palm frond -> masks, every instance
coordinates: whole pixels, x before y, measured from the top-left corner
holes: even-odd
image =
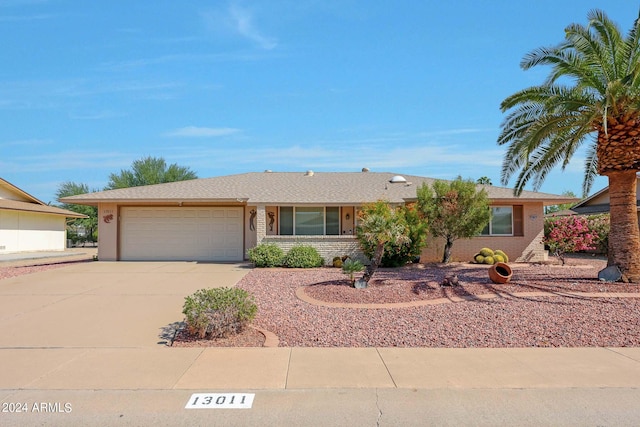
[[[638,65],[640,62],[640,10],[638,16],[634,22],[634,24],[628,33],[622,46],[622,50],[626,61],[626,76],[638,76]]]
[[[617,25],[600,10],[593,10],[588,15],[589,25],[572,24],[566,27],[564,41],[556,46],[536,49],[525,55],[520,64],[522,68],[528,69],[538,65],[549,65],[551,70],[542,84],[521,90],[504,99],[500,106],[506,116],[502,123],[497,143],[507,147],[503,160],[501,172],[502,183],[506,185],[512,177],[516,176],[514,191],[518,195],[529,183],[537,190],[554,167],[566,168],[578,149],[598,131],[606,131],[607,122],[612,118],[627,117],[631,114],[640,114],[640,14],[628,34],[624,38]],[[593,142],[585,163],[584,191],[589,191],[597,171],[598,160]]]
[[[583,197],[587,197],[587,196],[590,191],[595,178],[597,175],[598,158],[597,157],[597,139],[594,138],[587,152],[587,156],[585,162],[585,167],[583,185],[582,187]]]

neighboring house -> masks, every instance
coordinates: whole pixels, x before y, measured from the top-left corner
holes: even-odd
[[[82,218],[86,216],[74,212],[47,205],[41,201],[1,178],[0,179],[0,254],[36,251],[63,251],[66,246],[66,218]]]
[[[335,256],[361,255],[355,235],[358,210],[362,204],[382,200],[395,204],[402,204],[416,200],[416,189],[424,183],[431,185],[435,179],[416,176],[400,176],[393,173],[373,173],[366,170],[354,173],[294,173],[278,173],[267,171],[97,192],[64,198],[63,202],[98,206],[99,258],[103,260],[165,260],[240,261],[246,259],[247,250],[261,243],[274,243],[286,250],[296,244],[314,245],[328,262]],[[485,235],[469,240],[457,240],[453,249],[453,260],[468,261],[482,247],[500,248],[508,253],[512,260],[531,261],[543,260],[547,257],[542,243],[544,206],[572,202],[573,198],[527,191],[515,198],[511,189],[485,186],[492,203],[493,219]],[[423,261],[439,261],[442,255],[442,243],[431,239],[422,256]]]
[[[583,215],[596,215],[610,212],[609,188],[605,186],[605,188],[582,200],[571,208],[571,212],[574,214]],[[638,178],[636,194],[636,204],[638,212],[638,217],[640,221],[640,175]]]

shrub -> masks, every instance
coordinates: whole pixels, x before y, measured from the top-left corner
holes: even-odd
[[[484,261],[484,256],[480,254],[476,254],[474,258],[475,262],[479,263],[483,263]]]
[[[564,217],[554,217],[545,221],[545,235],[544,242],[549,247],[550,251],[560,259],[563,265],[565,264],[565,254],[569,253],[596,249],[596,234],[590,230],[587,218],[580,216],[566,216]]]
[[[492,265],[496,262],[495,261],[493,257],[494,256],[486,256],[484,259],[483,263],[486,264]]]
[[[284,253],[281,248],[274,244],[261,244],[248,250],[249,259],[257,268],[270,267],[274,267],[282,265],[282,262],[284,257]]]
[[[360,216],[363,216],[378,214],[385,215],[393,211],[393,223],[400,229],[402,229],[402,234],[409,238],[407,241],[400,243],[392,240],[385,243],[383,256],[380,263],[381,267],[396,267],[405,265],[419,257],[426,243],[427,231],[427,225],[414,205],[407,205],[394,208],[390,206],[385,202],[380,202],[364,206]],[[360,226],[356,230],[356,234],[363,252],[369,259],[373,259],[377,243],[366,238],[364,231]]]
[[[333,267],[340,268],[343,266],[343,262],[342,257],[337,256],[335,257],[334,257],[332,261]]]
[[[241,332],[254,317],[257,311],[257,307],[251,295],[243,289],[222,287],[223,288],[202,289],[185,298],[182,312],[186,317],[187,330],[189,334],[208,339],[223,337],[236,333]]]
[[[588,227],[595,236],[594,243],[596,249],[599,253],[608,254],[608,243],[610,227],[610,218],[609,214],[602,214],[589,216],[587,218]]]
[[[299,245],[291,248],[284,258],[283,263],[284,266],[292,268],[308,268],[319,267],[324,264],[324,259],[320,256],[318,252],[314,247],[306,245]]]
[[[343,273],[349,275],[349,278],[352,283],[354,282],[354,274],[363,270],[365,266],[361,262],[357,260],[353,260],[349,258],[343,263],[342,267]]]

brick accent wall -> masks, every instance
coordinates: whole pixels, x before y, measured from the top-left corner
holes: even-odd
[[[347,255],[352,258],[368,264],[368,260],[361,251],[359,244],[356,238],[352,236],[266,236],[262,239],[262,243],[272,243],[282,248],[285,253],[292,247],[296,245],[308,245],[314,247],[324,259],[326,265],[331,265],[334,257]]]

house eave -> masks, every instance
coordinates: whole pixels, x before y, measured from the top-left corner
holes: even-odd
[[[78,199],[62,198],[59,202],[70,204],[74,204],[94,206],[105,203],[111,203],[124,206],[147,205],[165,206],[170,205],[205,205],[228,204],[243,205],[247,204],[247,198],[210,199],[198,198],[164,198],[160,199],[156,198],[152,199]]]

